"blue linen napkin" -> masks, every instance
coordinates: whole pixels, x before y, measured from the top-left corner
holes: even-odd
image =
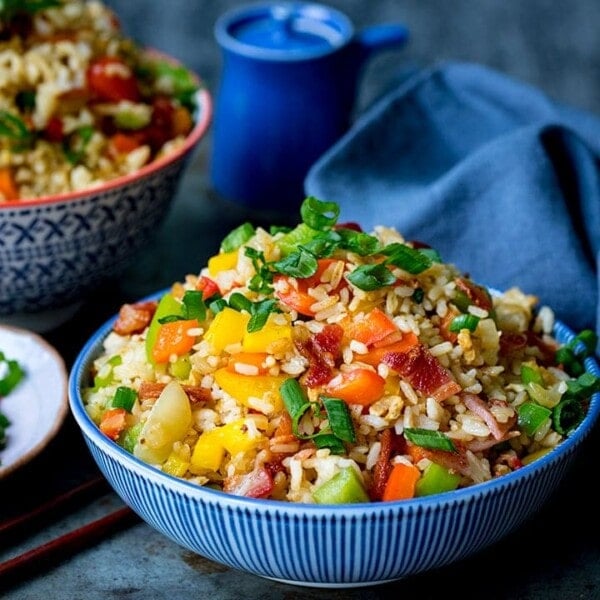
[[[358,221],[367,232],[379,224],[397,227],[406,239],[424,241],[439,251],[444,261],[454,263],[475,280],[501,290],[516,286],[553,308],[557,317],[573,329],[593,328],[600,334],[599,278],[600,244],[600,117],[553,101],[538,90],[477,64],[445,63],[417,73],[383,97],[359,117],[349,132],[313,165],[305,181],[305,192],[322,200],[335,201],[341,206],[341,221]]]

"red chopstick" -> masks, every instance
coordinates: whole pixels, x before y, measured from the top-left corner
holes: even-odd
[[[3,539],[35,521],[53,514],[72,505],[96,498],[102,493],[106,493],[110,490],[110,486],[104,477],[99,476],[91,479],[82,484],[75,487],[53,498],[41,505],[31,510],[24,514],[0,523],[0,538]]]
[[[0,564],[0,582],[9,577],[13,578],[23,574],[25,570],[29,576],[32,571],[48,566],[50,562],[63,559],[101,539],[105,538],[115,532],[139,521],[137,516],[129,507],[124,507],[79,528],[56,538],[42,545],[25,552]]]

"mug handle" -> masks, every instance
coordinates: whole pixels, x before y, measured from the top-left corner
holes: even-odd
[[[409,32],[408,28],[400,24],[383,24],[366,27],[356,34],[354,41],[363,60],[368,58],[375,52],[402,47],[407,41],[409,37]]]

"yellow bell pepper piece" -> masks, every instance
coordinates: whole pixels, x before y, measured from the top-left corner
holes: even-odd
[[[216,353],[221,353],[225,347],[234,344],[241,343],[250,315],[244,312],[239,312],[229,307],[226,307],[217,314],[207,330],[204,338],[211,346]]]
[[[220,253],[208,259],[208,267],[209,273],[213,278],[220,272],[233,269],[236,267],[238,259],[238,250],[226,253]]]
[[[225,451],[224,447],[220,441],[220,436],[219,429],[215,429],[201,434],[196,443],[193,450],[189,469],[192,473],[200,473],[206,470],[214,471],[218,470],[225,455]]]
[[[246,423],[246,419],[242,418],[225,425],[201,434],[193,450],[189,470],[194,473],[200,473],[207,470],[216,471],[220,468],[226,451],[232,455],[242,452],[246,452],[259,446],[265,439],[264,435],[251,433]]]
[[[274,342],[279,342],[279,340],[287,340],[291,341],[292,337],[292,328],[290,324],[280,324],[275,321],[275,315],[271,314],[265,324],[260,330],[252,332],[245,331],[242,342],[242,347],[245,352],[269,352]]]
[[[243,405],[249,406],[249,399],[253,396],[271,404],[275,412],[283,410],[283,402],[279,390],[281,384],[290,377],[287,375],[269,376],[271,375],[258,375],[252,376],[235,373],[226,368],[220,368],[214,374],[216,383],[227,393]]]
[[[177,477],[183,477],[189,468],[190,462],[182,459],[179,453],[173,451],[171,453],[162,467],[163,472],[171,475]]]
[[[246,419],[241,418],[220,428],[220,438],[224,447],[230,454],[234,455],[240,452],[246,452],[257,447],[264,439],[263,435],[250,434],[246,423]]]

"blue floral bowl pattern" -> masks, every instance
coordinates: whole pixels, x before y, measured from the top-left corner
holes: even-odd
[[[209,127],[212,109],[210,96],[205,89],[197,94],[198,106],[196,125],[181,148],[132,174],[80,192],[23,202],[0,205],[0,318],[17,313],[32,313],[67,305],[82,299],[102,281],[121,272],[153,236],[167,212],[192,152]]]
[[[85,412],[80,390],[88,385],[90,364],[101,351],[102,341],[112,328],[112,319],[95,333],[80,353],[70,374],[69,391],[71,411],[98,466],[120,497],[148,524],[179,544],[205,557],[234,568],[268,578],[306,586],[331,587],[357,587],[395,580],[458,561],[498,541],[538,511],[557,487],[597,420],[600,410],[600,394],[594,394],[585,419],[574,433],[550,453],[517,471],[486,483],[436,496],[394,502],[333,506],[298,504],[243,498],[196,486],[165,474],[133,457],[103,435]],[[561,342],[569,342],[575,334],[559,322],[554,333]],[[598,364],[591,358],[586,360],[587,371],[600,375]]]

